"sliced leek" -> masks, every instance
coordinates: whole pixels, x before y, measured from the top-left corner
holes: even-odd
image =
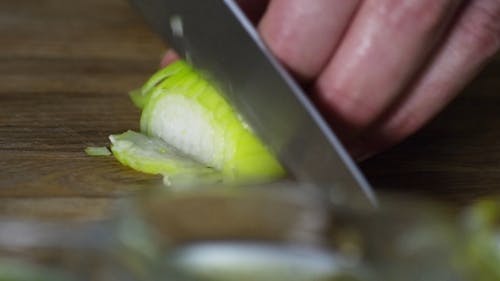
[[[160,174],[171,177],[177,175],[214,175],[214,171],[218,171],[218,180],[229,183],[270,181],[282,177],[285,173],[281,165],[255,135],[239,115],[216,89],[184,61],[177,61],[153,75],[142,88],[131,92],[130,96],[135,105],[142,109],[140,127],[142,134],[129,131],[121,135],[110,135],[112,153],[121,163],[139,171],[154,174]]]
[[[188,182],[211,183],[221,182],[221,174],[215,170],[193,160],[175,148],[169,145],[160,139],[146,136],[142,134],[130,130],[122,134],[116,135],[111,135],[109,138],[112,144],[111,149],[116,159],[121,163],[138,171],[151,174],[160,174],[164,176],[166,184],[179,183],[187,184]]]

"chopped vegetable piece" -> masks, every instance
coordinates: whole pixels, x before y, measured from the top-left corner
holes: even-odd
[[[164,182],[168,184],[187,185],[221,182],[230,183],[253,183],[273,180],[285,175],[284,169],[255,135],[234,109],[230,106],[221,94],[184,61],[178,61],[154,74],[141,88],[130,92],[130,97],[135,105],[142,110],[141,121],[141,134],[131,131],[118,135],[110,135],[111,149],[115,157],[123,164],[141,172],[164,175]]]
[[[122,134],[109,136],[112,144],[111,149],[117,160],[123,164],[141,172],[152,174],[160,174],[166,177],[164,181],[169,184],[175,183],[183,185],[220,182],[221,178],[220,173],[215,170],[193,160],[184,154],[160,139],[154,137],[150,137],[133,131],[128,131]]]
[[[89,147],[85,148],[85,153],[90,156],[107,156],[111,155],[111,153],[107,147]]]
[[[238,114],[228,103],[219,92],[186,63],[182,61],[177,61],[153,76],[142,89],[140,105],[144,106],[141,118],[141,132],[159,138],[200,162],[221,171],[226,182],[253,182],[266,181],[284,176],[284,170],[278,162],[242,120]]]

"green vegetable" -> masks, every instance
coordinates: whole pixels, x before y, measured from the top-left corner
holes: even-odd
[[[150,78],[141,89],[130,92],[130,96],[135,105],[143,110],[140,124],[142,135],[132,132],[111,136],[113,154],[122,163],[142,172],[167,175],[210,174],[207,169],[214,169],[218,171],[222,181],[230,183],[269,181],[284,176],[283,168],[219,92],[185,62],[179,61],[159,71]]]
[[[131,99],[136,106],[141,109],[148,103],[150,98],[156,90],[159,90],[157,86],[162,82],[168,78],[170,78],[173,76],[178,77],[184,73],[192,70],[184,64],[186,63],[182,63],[174,63],[162,69],[157,72],[145,83],[141,89],[137,89],[130,92],[129,95]]]
[[[191,180],[197,179],[197,182],[212,183],[221,181],[221,176],[218,172],[191,159],[184,154],[160,139],[153,137],[149,137],[139,133],[130,130],[120,135],[112,135],[109,137],[112,144],[111,149],[116,159],[121,163],[134,169],[145,173],[154,174],[160,174],[164,176],[167,183],[177,183],[181,182],[186,184]]]
[[[107,147],[88,147],[86,148],[85,149],[85,153],[90,156],[107,156],[111,155],[111,153],[108,149]]]
[[[467,209],[464,216],[464,233],[466,238],[465,251],[462,255],[460,266],[468,270],[472,280],[483,281],[496,280],[500,280],[500,201],[496,198],[479,201]]]

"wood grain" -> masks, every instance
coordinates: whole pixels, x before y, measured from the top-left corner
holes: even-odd
[[[164,46],[148,29],[137,14],[131,10],[126,1],[115,0],[99,1],[66,1],[44,0],[12,1],[0,1],[0,99],[2,108],[0,112],[0,215],[13,215],[51,217],[66,217],[94,219],[107,214],[109,205],[116,199],[159,184],[160,178],[134,172],[118,164],[112,157],[97,158],[85,156],[83,150],[87,145],[99,146],[108,144],[107,136],[111,133],[118,133],[138,127],[139,113],[130,102],[127,95],[128,91],[140,86],[150,74],[156,70]]]
[[[124,0],[105,0],[69,1],[63,0],[2,0],[0,7],[0,215],[18,215],[52,217],[96,218],[107,213],[106,207],[115,200],[157,184],[159,178],[134,172],[120,165],[112,157],[94,158],[84,155],[83,150],[86,146],[106,145],[108,134],[138,128],[139,113],[128,100],[127,92],[141,85],[157,67],[164,46]],[[378,190],[397,190],[407,193],[423,193],[449,200],[462,202],[497,192],[500,180],[500,60],[496,59],[451,106],[423,131],[391,150],[363,163],[362,168]]]

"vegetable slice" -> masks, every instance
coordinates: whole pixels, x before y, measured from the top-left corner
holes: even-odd
[[[164,175],[165,183],[179,185],[189,185],[221,182],[232,183],[252,183],[268,181],[282,177],[286,173],[280,164],[254,134],[249,127],[218,91],[184,61],[178,61],[155,73],[140,89],[129,92],[130,97],[135,105],[142,110],[140,125],[141,133],[130,131],[117,135],[110,135],[112,153],[119,162],[136,170],[146,173]],[[100,149],[90,149],[88,153],[94,155],[107,152]]]
[[[184,61],[177,61],[153,76],[142,89],[142,95],[147,100],[144,104],[141,120],[141,132],[159,138],[200,162],[221,171],[225,181],[234,182],[248,182],[263,181],[278,178],[284,176],[284,169],[259,140],[236,112],[216,89],[205,80]]]
[[[220,181],[221,177],[220,173],[191,159],[181,152],[158,138],[150,137],[130,130],[120,135],[111,135],[109,138],[112,144],[111,149],[116,159],[121,163],[134,169],[145,173],[154,174],[160,174],[166,177],[164,181],[169,184],[173,182],[187,184],[191,182],[196,183],[214,183]]]

